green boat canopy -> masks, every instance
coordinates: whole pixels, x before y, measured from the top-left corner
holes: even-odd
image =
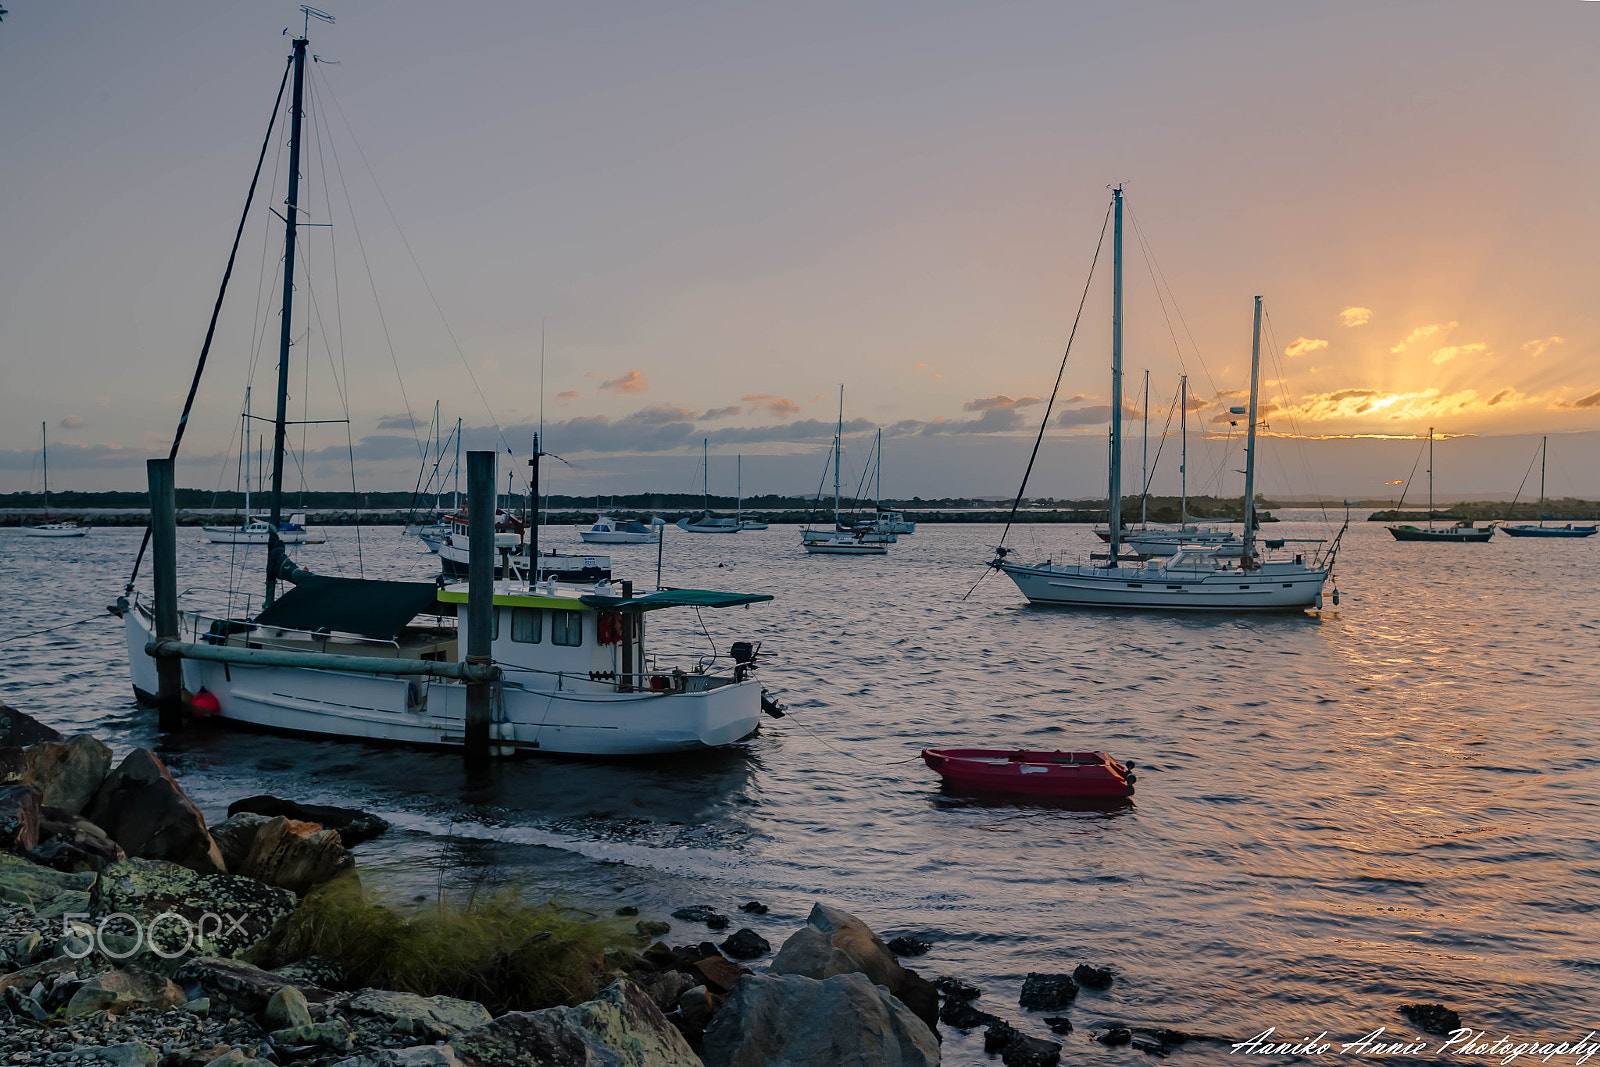
[[[648,594],[625,599],[587,595],[579,598],[585,606],[607,609],[624,609],[640,611],[682,606],[723,608],[773,600],[774,596],[767,594],[745,594],[692,589],[665,589]]]
[[[382,640],[394,640],[416,615],[438,611],[436,584],[342,578],[299,572],[296,584],[256,617],[255,623],[307,631],[326,630],[356,634]]]

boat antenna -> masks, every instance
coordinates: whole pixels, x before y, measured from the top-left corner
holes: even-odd
[[[1254,497],[1258,408],[1260,348],[1263,297],[1257,294],[1254,299],[1251,380],[1247,432],[1245,482],[1244,489],[1244,530],[1241,560],[1241,569],[1250,570],[1260,566],[1255,560],[1256,525],[1257,521]]]
[[[314,7],[302,5],[301,9],[305,17],[302,37],[309,37],[309,21],[313,18],[332,25],[337,19],[331,14]]]

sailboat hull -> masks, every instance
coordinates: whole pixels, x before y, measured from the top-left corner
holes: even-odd
[[[1498,528],[1511,537],[1543,537],[1580,538],[1592,536],[1597,532],[1597,526],[1586,526],[1568,525],[1557,527],[1519,526],[1503,525]]]
[[[46,525],[42,526],[24,528],[24,535],[31,537],[48,537],[57,538],[86,536],[88,527]]]
[[[1453,528],[1427,529],[1401,525],[1387,528],[1396,541],[1419,542],[1479,543],[1490,541],[1495,528],[1491,526],[1482,529],[1466,528]]]
[[[1048,564],[1035,566],[999,565],[1031,603],[1047,606],[1100,608],[1127,608],[1184,611],[1295,611],[1319,606],[1327,572],[1319,569],[1269,562],[1254,572],[1169,573],[1154,567],[1095,567]]]
[[[182,659],[183,688],[194,693],[204,688],[218,699],[218,723],[295,734],[444,747],[463,745],[467,685],[450,680],[377,676],[322,669],[246,666]],[[511,681],[498,688],[490,742],[504,750],[517,749],[557,754],[623,757],[692,752],[731,744],[754,732],[761,719],[761,688],[754,679],[694,692],[599,692],[536,690]],[[142,605],[132,604],[123,615],[135,696],[149,703],[158,687],[155,662],[145,651],[153,626]]]

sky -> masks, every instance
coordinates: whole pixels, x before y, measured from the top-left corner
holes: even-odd
[[[507,448],[519,477],[543,415],[547,488],[566,493],[699,492],[706,446],[713,493],[814,492],[823,476],[843,388],[847,479],[859,479],[880,427],[886,496],[1014,494],[1084,298],[1030,495],[1103,495],[1110,400],[1110,234],[1090,277],[1113,183],[1125,186],[1125,485],[1139,485],[1148,410],[1156,492],[1176,492],[1178,377],[1187,374],[1191,492],[1238,493],[1241,437],[1228,410],[1248,388],[1252,298],[1264,295],[1262,488],[1270,494],[1391,498],[1435,429],[1440,497],[1510,495],[1548,434],[1552,495],[1600,495],[1600,333],[1595,322],[1598,4],[1573,2],[839,3],[328,2],[337,24],[312,24],[307,146],[289,418],[328,421],[292,430],[291,487],[412,489],[437,400],[447,434],[461,418],[467,447]],[[52,489],[142,489],[144,459],[169,448],[276,92],[301,14],[293,3],[9,1],[0,30],[0,318],[0,492],[39,488],[41,422],[49,439]],[[287,133],[275,126],[258,195],[180,461],[180,486],[234,488],[245,385],[256,415],[272,414],[278,311]]]

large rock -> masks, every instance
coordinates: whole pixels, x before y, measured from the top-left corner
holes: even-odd
[[[238,960],[213,957],[200,957],[186,960],[175,974],[175,980],[186,987],[195,987],[202,995],[231,1004],[246,1014],[261,1013],[278,991],[289,986],[297,988],[310,1005],[329,1004],[338,994],[307,982],[297,981],[261,969]]]
[[[24,782],[27,775],[27,759],[26,752],[22,747],[11,745],[0,745],[0,785]]]
[[[904,981],[904,970],[882,941],[860,920],[845,911],[819,902],[813,908],[804,927],[787,939],[770,965],[771,973],[780,975],[793,974],[821,980],[840,974],[862,973],[874,983],[896,992]]]
[[[424,1045],[401,1049],[375,1049],[360,1056],[338,1062],[334,1067],[462,1067],[461,1062],[454,1049],[448,1045]]]
[[[42,789],[44,805],[78,814],[89,804],[110,770],[112,755],[110,748],[90,735],[80,734],[65,742],[42,742],[27,749],[28,781]]]
[[[344,845],[350,847],[381,835],[390,825],[380,817],[354,809],[320,805],[306,805],[268,795],[261,795],[242,799],[230,804],[228,811],[230,818],[242,812],[254,813],[271,817],[282,816],[294,820],[316,823],[325,828],[337,831]]]
[[[301,894],[353,865],[337,831],[323,828],[319,825],[278,816],[258,828],[250,849],[237,872]]]
[[[7,853],[0,853],[0,899],[30,906],[37,911],[61,895],[69,893],[84,893],[96,883],[95,873],[67,873],[55,870]]]
[[[102,783],[85,815],[127,851],[128,856],[171,861],[203,873],[226,873],[226,868],[198,808],[191,802],[161,760],[148,749],[135,749]]]
[[[416,994],[368,988],[360,990],[336,1002],[334,1007],[352,1014],[368,1015],[386,1020],[392,1024],[407,1021],[429,1032],[435,1039],[446,1038],[483,1026],[492,1021],[492,1014],[480,1003],[446,996],[424,997]]]
[[[134,1009],[152,1008],[160,1010],[181,1006],[187,999],[180,988],[163,976],[130,966],[122,970],[113,970],[89,979],[73,995],[66,1008],[68,1018],[77,1018],[99,1011],[119,1013]]]
[[[99,827],[81,816],[47,806],[41,809],[40,830],[40,845],[29,853],[29,858],[59,870],[70,871],[96,871],[126,858],[126,852]]]
[[[228,871],[242,874],[242,868],[261,827],[272,821],[272,817],[249,812],[241,812],[210,828],[211,835]]]
[[[93,887],[90,911],[98,917],[123,912],[143,921],[150,938],[159,942],[167,952],[180,951],[185,939],[185,924],[171,918],[152,928],[149,921],[166,912],[182,918],[197,935],[195,950],[214,956],[236,956],[266,937],[276,925],[293,912],[297,900],[291,892],[244,877],[227,875],[202,875],[186,867],[166,861],[131,858],[104,868]]]
[[[62,741],[62,735],[56,730],[5,704],[0,701],[0,746],[26,747],[41,742]]]
[[[519,1067],[528,1063],[546,1067],[704,1067],[700,1059],[650,999],[625,978],[610,985],[599,997],[574,1007],[557,1007],[535,1012],[509,1012],[486,1025],[451,1038],[451,1044],[466,1067]]]
[[[24,853],[38,846],[39,840],[40,807],[41,791],[34,785],[20,783],[0,786],[0,849],[8,849]]]
[[[820,980],[796,974],[751,976],[739,982],[705,1032],[702,1053],[706,1067],[807,1067],[814,1064],[849,1064],[853,1067],[932,1067],[940,1062],[939,1042],[928,1026],[885,989],[858,973],[842,973]]]

